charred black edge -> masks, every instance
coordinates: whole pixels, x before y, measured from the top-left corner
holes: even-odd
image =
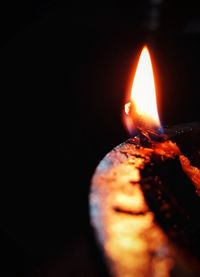
[[[141,188],[150,210],[154,212],[156,220],[163,229],[175,244],[194,255],[200,260],[200,225],[199,221],[200,213],[200,199],[197,195],[194,186],[183,171],[178,156],[174,159],[160,160],[157,155],[152,155],[151,160],[141,172]],[[176,126],[172,129],[166,131],[167,137],[174,142],[176,142],[182,153],[190,159],[192,165],[199,167],[199,156],[195,156],[196,149],[200,149],[200,123],[197,122],[180,126]],[[126,143],[133,144],[136,148],[145,147],[146,145],[141,145],[141,138],[136,137],[127,140]]]
[[[147,164],[143,170],[141,170],[141,187],[148,205],[150,209],[154,212],[157,221],[164,231],[175,244],[196,256],[197,259],[200,260],[200,224],[199,220],[200,210],[200,199],[196,193],[193,185],[183,171],[178,158],[172,159],[160,160],[157,155],[152,155],[151,162]]]

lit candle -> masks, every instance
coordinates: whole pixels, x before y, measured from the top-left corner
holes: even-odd
[[[167,141],[161,145],[168,151],[175,154],[179,154],[180,161],[184,171],[191,179],[197,190],[197,193],[200,192],[200,170],[196,167],[191,165],[189,159],[182,154],[176,151],[180,151],[177,147],[177,145],[168,140],[168,136],[166,136],[163,132],[158,114],[156,102],[156,97],[154,77],[151,61],[150,55],[147,47],[145,46],[142,51],[139,60],[132,87],[131,92],[131,97],[130,102],[125,104],[125,115],[124,120],[128,130],[131,135],[137,132],[141,140],[144,144],[144,138],[147,143],[153,144],[152,145],[158,148],[158,143],[154,144],[154,141],[158,140]],[[184,132],[182,125],[176,128],[177,132]],[[190,128],[187,124],[184,128]]]
[[[127,276],[135,276],[139,277],[148,276],[169,276],[172,271],[181,276],[190,272],[191,276],[199,276],[200,272],[199,262],[200,258],[200,237],[197,236],[200,224],[195,223],[194,210],[199,216],[200,210],[200,199],[195,191],[199,189],[199,170],[196,164],[191,165],[189,159],[181,153],[185,141],[192,140],[194,145],[192,152],[199,152],[199,142],[198,138],[200,131],[198,126],[189,125],[183,128],[168,130],[164,135],[161,127],[156,105],[156,97],[152,65],[147,47],[144,47],[140,57],[131,92],[131,99],[125,106],[125,121],[127,128],[132,136],[136,131],[137,135],[112,150],[99,164],[92,179],[90,198],[90,208],[91,222],[97,235],[98,240],[103,251],[109,272],[116,277]],[[195,246],[192,240],[196,236]],[[168,139],[167,133],[173,135]],[[190,224],[192,228],[187,228]]]

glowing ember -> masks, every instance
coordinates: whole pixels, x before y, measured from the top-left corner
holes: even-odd
[[[125,111],[126,115],[125,120],[126,126],[131,134],[136,129],[150,131],[150,132],[160,128],[160,122],[157,110],[156,97],[155,86],[152,66],[149,52],[147,47],[145,46],[142,51],[139,60],[132,86],[130,101],[125,106]]]
[[[199,169],[196,167],[192,166],[188,158],[183,155],[180,155],[179,159],[180,159],[181,164],[184,171],[188,176],[195,186],[197,190],[198,195],[200,195],[200,169]]]

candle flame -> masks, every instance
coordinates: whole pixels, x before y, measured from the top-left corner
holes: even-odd
[[[157,109],[155,85],[152,65],[150,56],[148,48],[145,45],[140,55],[140,56],[135,75],[132,86],[131,93],[130,101],[125,105],[125,119],[126,125],[131,135],[135,129],[139,130],[143,130],[148,132],[151,131],[155,131],[160,128],[160,122]]]

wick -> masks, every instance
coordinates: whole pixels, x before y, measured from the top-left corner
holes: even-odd
[[[143,128],[138,128],[137,126],[137,130],[141,145],[145,147],[150,147],[157,142],[163,142],[167,140],[168,140],[168,136],[165,134],[160,134],[155,131],[149,130],[147,130]]]
[[[132,123],[131,125],[133,125],[135,129],[140,140],[141,145],[145,147],[151,147],[153,143],[158,142],[162,142],[167,140],[168,138],[168,136],[164,134],[160,134],[158,130],[157,126],[149,125],[151,124],[148,125],[146,120],[144,120],[143,116],[138,114],[136,110],[136,106],[135,106],[134,102],[127,102],[129,103],[125,104],[125,112],[127,116],[128,116]]]

